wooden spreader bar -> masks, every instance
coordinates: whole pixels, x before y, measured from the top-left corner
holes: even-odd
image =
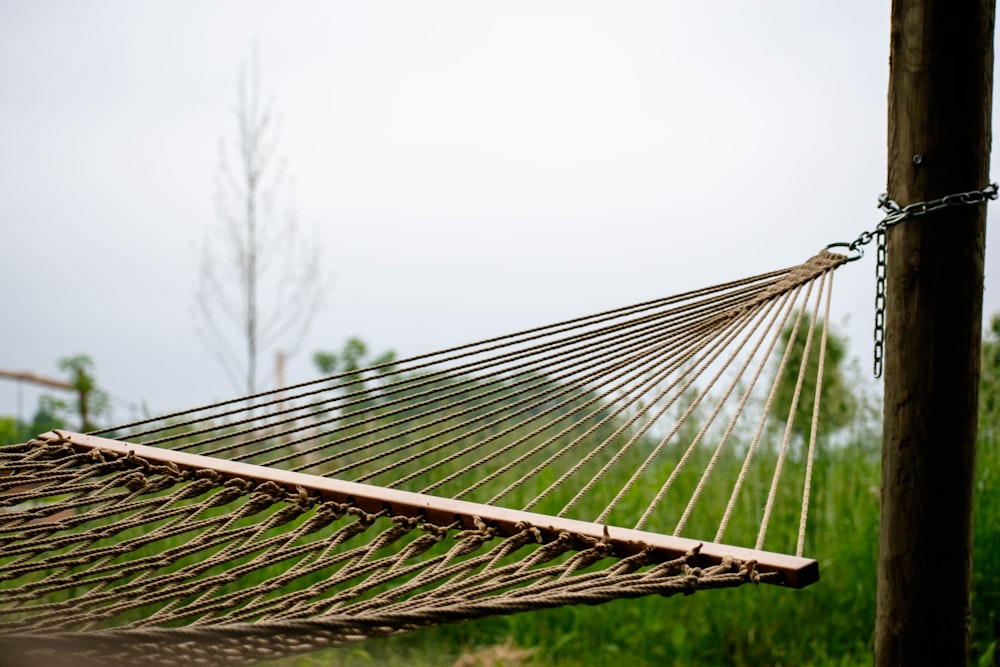
[[[597,540],[607,538],[620,558],[652,547],[657,560],[665,561],[680,557],[700,545],[697,564],[700,568],[717,565],[727,556],[746,562],[754,559],[759,573],[777,572],[781,576],[765,578],[761,581],[793,588],[802,588],[819,580],[818,562],[811,559],[568,519],[340,480],[208,457],[59,430],[39,435],[40,440],[53,443],[66,442],[81,449],[97,449],[163,463],[171,463],[182,469],[212,470],[227,478],[239,478],[282,485],[294,493],[297,487],[319,494],[324,500],[352,504],[372,513],[388,510],[392,515],[423,516],[428,522],[444,526],[458,521],[466,529],[475,529],[474,516],[494,527],[505,537],[522,532],[518,524],[526,523],[538,529],[548,542],[564,532]]]

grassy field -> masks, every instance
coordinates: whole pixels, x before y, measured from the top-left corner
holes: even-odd
[[[568,607],[446,626],[381,641],[374,641],[277,663],[282,667],[322,665],[451,665],[461,667],[480,665],[783,665],[849,666],[871,664],[874,635],[880,468],[879,399],[859,395],[859,413],[842,445],[824,450],[817,461],[806,553],[820,562],[821,581],[799,592],[766,586],[703,592],[687,597],[622,600],[595,607]],[[1000,667],[1000,318],[995,318],[984,339],[975,497],[971,664],[979,667]]]
[[[798,591],[765,585],[699,592],[691,596],[649,597],[591,606],[572,606],[442,626],[384,640],[375,640],[273,663],[271,667],[302,667],[324,665],[451,665],[458,667],[485,665],[722,665],[858,665],[871,663],[875,601],[879,497],[879,427],[871,400],[860,400],[861,412],[836,443],[820,450],[815,466],[805,554],[819,560],[822,581]],[[985,667],[999,664],[1000,611],[1000,324],[985,349],[976,489],[972,638],[973,664]],[[767,546],[774,551],[789,551],[798,523],[794,512],[776,515]],[[761,508],[752,504],[734,516],[729,535],[735,543],[744,544],[757,528]],[[262,570],[227,585],[235,591],[280,577],[281,564],[274,571]],[[732,477],[743,460],[735,452],[719,460],[719,477]],[[106,538],[110,541],[141,538],[149,526]],[[147,544],[139,555],[155,556],[174,543]],[[747,483],[758,497],[767,480],[751,476]],[[795,500],[802,492],[794,483],[781,491]],[[275,529],[275,535],[304,520],[305,515]],[[598,493],[591,499],[597,509],[608,501]],[[692,532],[711,530],[709,523],[700,528],[692,518]],[[680,481],[677,489],[683,498],[691,491]],[[647,497],[656,490],[637,488],[636,495]],[[706,498],[708,506],[725,502],[725,498]],[[665,506],[664,515],[676,514],[676,507]],[[803,464],[793,453],[789,466]],[[765,450],[759,455],[765,460],[775,452]],[[706,462],[694,460],[692,468],[699,469]],[[610,479],[608,485],[617,489],[620,480]],[[243,520],[248,524],[261,521],[259,516]],[[530,487],[518,492],[531,497]],[[696,451],[695,459],[709,455]],[[169,538],[181,543],[183,535]]]
[[[794,591],[766,585],[702,592],[687,597],[626,599],[594,607],[569,607],[439,627],[407,636],[371,642],[277,663],[286,667],[313,665],[621,665],[679,665],[702,664],[772,665],[849,665],[870,663],[874,603],[878,508],[878,468],[875,450],[858,441],[825,456],[818,464],[812,526],[810,532],[811,554],[819,560],[823,580],[804,590]]]
[[[858,441],[824,458],[817,486],[816,510],[812,523],[813,556],[820,561],[822,581],[799,592],[763,586],[704,592],[688,597],[627,599],[595,607],[570,607],[440,627],[397,638],[374,641],[274,663],[273,667],[317,667],[321,665],[452,665],[459,667],[514,665],[598,666],[643,665],[807,665],[844,667],[871,664],[875,604],[879,469],[876,449]],[[972,664],[983,667],[999,664],[997,650],[1000,630],[1000,448],[991,428],[986,428],[980,440],[977,488],[973,606]]]

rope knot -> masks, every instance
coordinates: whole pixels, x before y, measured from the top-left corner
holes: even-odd
[[[304,488],[297,485],[295,488],[295,495],[289,495],[286,499],[290,502],[294,502],[306,508],[310,508],[317,503],[317,499],[313,496]]]
[[[408,517],[399,515],[401,516],[393,516],[392,521],[401,527],[406,529],[407,532],[413,530],[418,524],[420,520],[419,517]]]
[[[203,469],[194,472],[194,478],[200,480],[207,480],[216,485],[226,485],[226,481],[224,477],[215,470]]]
[[[121,485],[132,492],[138,492],[144,490],[147,486],[147,478],[142,473],[135,471],[125,475],[120,481]]]
[[[475,529],[469,529],[457,532],[453,539],[460,540],[460,545],[457,546],[457,555],[464,555],[472,552],[476,550],[483,544],[491,540],[496,536],[498,532],[496,528],[488,525],[478,516],[472,516]]]
[[[268,481],[256,487],[245,505],[247,516],[256,514],[268,508],[283,499],[285,492],[281,487],[273,482]]]
[[[229,478],[223,484],[224,488],[238,490],[241,495],[250,492],[253,488],[254,484],[250,481],[242,478]],[[205,472],[210,472],[206,470]]]
[[[358,523],[363,525],[366,528],[374,523],[382,514],[375,514],[369,513],[361,508],[354,506],[350,506],[347,511],[348,514],[358,517]]]
[[[515,527],[519,532],[510,539],[518,540],[517,545],[519,547],[531,541],[541,544],[543,541],[543,536],[541,532],[538,528],[527,522],[522,521],[515,524]],[[524,542],[520,541],[523,537]]]
[[[577,536],[578,540],[587,546],[586,550],[582,553],[590,552],[589,558],[594,558],[595,561],[614,554],[614,550],[610,540],[609,530],[607,526],[604,526],[603,535],[599,540],[589,536],[581,535]]]
[[[317,518],[321,518],[327,523],[340,519],[348,512],[348,506],[340,503],[329,501],[320,504],[316,510]]]
[[[421,523],[420,530],[424,531],[429,534],[425,538],[433,541],[433,543],[437,543],[446,538],[453,526],[440,526],[428,523]],[[419,542],[423,538],[418,538],[417,542]]]
[[[699,576],[692,573],[683,577],[682,582],[682,591],[685,596],[693,594],[697,591],[701,580]],[[700,576],[700,570],[695,569],[698,573]]]
[[[287,494],[285,489],[272,481],[267,481],[254,488],[254,495],[261,497],[266,497],[275,500],[284,500],[288,494]]]
[[[97,449],[91,449],[89,452],[89,457],[93,463],[103,463],[107,462],[104,451]]]

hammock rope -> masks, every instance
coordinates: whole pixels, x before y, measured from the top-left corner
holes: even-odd
[[[242,664],[480,616],[653,594],[668,595],[761,582],[801,588],[819,578],[816,562],[804,557],[833,273],[848,258],[824,250],[800,266],[466,345],[93,433],[50,432],[26,444],[0,448],[0,649],[30,659],[113,660],[151,663]],[[788,414],[771,414],[785,374],[794,378]],[[808,437],[792,424],[801,403],[813,407]],[[812,399],[804,393],[808,362],[819,355]],[[732,528],[735,517],[756,516],[757,529]],[[805,339],[800,363],[788,369],[794,345]],[[768,531],[778,518],[798,530]],[[762,503],[745,489],[767,489]]]

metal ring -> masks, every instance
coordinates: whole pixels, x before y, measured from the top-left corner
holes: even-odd
[[[855,261],[861,259],[864,255],[863,247],[855,243],[843,242],[836,242],[826,245],[825,249],[829,250],[835,248],[845,248],[856,253],[853,257],[848,255],[846,261],[849,262]]]

